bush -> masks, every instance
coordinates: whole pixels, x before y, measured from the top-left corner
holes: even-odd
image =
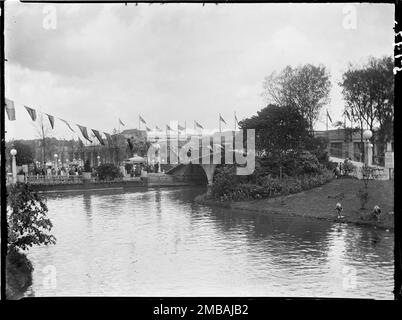
[[[15,248],[24,250],[33,245],[44,245],[53,244],[57,241],[54,236],[49,234],[53,226],[51,222],[47,217],[46,214],[48,210],[44,199],[36,192],[31,189],[28,184],[22,183],[17,183],[8,188],[8,218],[8,248]]]
[[[219,198],[233,191],[237,184],[237,181],[235,173],[235,168],[232,166],[224,166],[220,167],[217,167],[215,172],[214,177],[212,188],[212,193],[215,197]]]
[[[84,172],[89,172],[93,171],[91,169],[90,161],[88,160],[86,160],[84,164]]]
[[[319,174],[324,170],[325,166],[321,164],[315,155],[307,151],[288,151],[280,158],[274,155],[267,155],[264,157],[256,160],[256,169],[253,175],[256,182],[261,176],[271,175],[275,177],[280,177],[280,170],[282,167],[282,176],[295,176],[307,174]]]
[[[367,203],[369,199],[369,194],[366,188],[359,188],[359,189],[356,195],[360,201],[362,211],[364,209],[365,209]]]
[[[253,199],[259,199],[268,198],[296,193],[316,187],[320,186],[332,179],[332,175],[331,171],[323,170],[318,174],[306,174],[295,177],[286,177],[282,180],[268,175],[258,177],[258,183],[242,183],[236,180],[232,172],[228,172],[222,171],[214,177],[214,183],[212,189],[212,195],[216,200],[223,201],[235,201]]]
[[[15,248],[9,248],[6,258],[6,295],[7,299],[17,299],[22,297],[27,288],[32,284],[32,277],[33,267],[30,261],[25,254],[20,252]]]
[[[101,164],[97,169],[98,176],[99,180],[113,180],[117,178],[122,177],[122,175],[119,168],[113,164]]]
[[[344,172],[345,175],[350,175],[355,169],[355,167],[352,162],[348,161],[342,164],[342,168]]]

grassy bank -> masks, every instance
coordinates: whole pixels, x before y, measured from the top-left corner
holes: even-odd
[[[336,216],[335,207],[337,202],[341,202],[343,209],[344,221],[362,225],[369,225],[387,229],[394,229],[394,214],[387,214],[394,211],[394,186],[393,181],[371,181],[368,186],[369,198],[366,209],[362,210],[359,198],[356,195],[359,189],[363,185],[362,181],[354,179],[335,179],[323,185],[309,190],[290,195],[260,200],[237,201],[233,202],[220,202],[209,199],[204,195],[196,198],[196,202],[208,205],[219,206],[232,209],[258,212],[266,214],[282,214],[315,218],[319,219],[336,220]],[[382,210],[381,220],[378,222],[369,218],[370,213],[375,205],[379,205]]]
[[[15,250],[10,250],[6,257],[6,294],[7,298],[12,300],[21,298],[26,290],[32,283],[32,274],[33,268],[31,263],[25,254]]]

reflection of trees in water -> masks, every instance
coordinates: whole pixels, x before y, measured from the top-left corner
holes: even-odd
[[[380,230],[370,227],[348,226],[344,234],[345,250],[345,256],[351,258],[361,261],[366,261],[370,258],[370,261],[377,261],[381,262],[394,260],[394,244],[393,233],[387,232],[384,230]]]
[[[331,222],[298,217],[284,216],[272,214],[273,215],[265,215],[249,212],[236,212],[232,210],[219,208],[212,208],[210,213],[216,225],[221,232],[230,233],[234,232],[246,235],[247,242],[251,246],[258,246],[258,252],[268,255],[282,263],[287,260],[292,260],[295,255],[303,249],[303,257],[307,259],[314,258],[322,258],[326,256],[328,249],[328,235],[330,231]]]
[[[83,200],[85,212],[88,218],[89,216],[89,219],[92,215],[92,209],[91,194],[89,193],[84,192],[83,195]]]

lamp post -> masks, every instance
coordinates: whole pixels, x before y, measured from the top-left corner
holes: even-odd
[[[13,148],[13,149],[10,150],[10,153],[12,157],[12,182],[14,185],[17,181],[17,175],[16,158],[17,150]]]
[[[365,165],[370,166],[372,165],[372,159],[373,155],[372,154],[373,144],[371,144],[370,140],[372,137],[372,132],[369,130],[365,130],[363,133],[364,144],[365,152]]]

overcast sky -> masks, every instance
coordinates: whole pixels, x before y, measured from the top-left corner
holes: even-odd
[[[325,64],[332,75],[331,103],[327,106],[334,121],[340,120],[343,106],[341,91],[337,84],[349,62],[359,63],[371,56],[393,55],[393,42],[394,6],[386,4],[356,4],[357,29],[345,29],[343,25],[345,4],[205,4],[152,4],[127,4],[92,4],[52,5],[56,10],[56,29],[44,29],[43,24],[46,4],[24,4],[6,1],[5,6],[6,75],[6,97],[15,101],[17,121],[11,122],[6,119],[6,139],[29,138],[35,137],[35,130],[23,105],[38,109],[58,117],[102,131],[110,132],[117,127],[119,116],[126,124],[126,128],[137,128],[140,113],[150,127],[163,127],[173,119],[192,128],[194,119],[209,128],[217,128],[219,111],[232,129],[234,110],[240,119],[253,115],[266,104],[262,95],[264,77],[274,71],[279,71],[287,65],[295,66],[306,63]],[[72,138],[71,133],[63,123],[56,120],[54,136]],[[316,127],[325,129],[325,108]]]

